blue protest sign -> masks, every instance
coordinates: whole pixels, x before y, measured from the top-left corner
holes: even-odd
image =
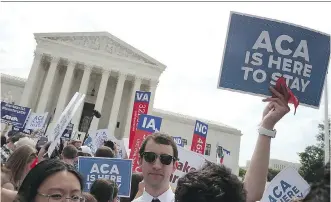
[[[173,137],[174,142],[179,146],[183,147],[184,145],[181,137]]]
[[[161,124],[162,120],[162,118],[154,116],[143,114],[142,113],[139,117],[138,125],[137,126],[137,130],[147,131],[152,133],[156,131],[160,131]]]
[[[303,105],[317,108],[319,107],[330,55],[330,35],[299,26],[273,20],[237,13],[231,13],[227,37],[218,84],[218,88],[227,89],[252,94],[266,96],[271,96],[268,87],[276,84],[276,81],[282,76],[286,81],[287,85]]]
[[[194,134],[197,134],[205,138],[206,138],[208,131],[208,126],[207,124],[200,121],[196,120],[195,128],[194,130]]]
[[[70,123],[69,123],[64,131],[62,135],[62,139],[63,138],[67,140],[70,140],[72,135],[73,129],[74,124]]]
[[[20,128],[13,126],[12,130],[13,129],[15,131],[23,133],[29,135],[33,132],[32,131],[31,129],[27,129],[23,126],[24,127]]]
[[[140,91],[136,91],[135,98],[135,102],[146,102],[148,103],[150,99],[151,93],[151,92]]]
[[[91,186],[95,180],[100,178],[112,180],[117,183],[119,190],[118,197],[130,197],[131,186],[132,166],[132,160],[126,159],[99,158],[97,157],[79,157],[78,162],[78,168],[79,172],[83,175],[84,179],[84,191],[89,192]]]
[[[1,102],[1,122],[7,123],[17,127],[18,128],[23,128],[24,125],[30,113],[30,108],[20,106],[3,102],[2,100]]]

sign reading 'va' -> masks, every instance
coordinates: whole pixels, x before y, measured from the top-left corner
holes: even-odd
[[[269,91],[268,87],[275,84],[280,77],[284,77],[287,85],[302,104],[316,108],[319,107],[330,55],[330,35],[287,23],[238,13],[231,13],[227,37],[219,79],[218,88],[223,88],[257,95],[268,96],[272,94]]]
[[[129,148],[131,149],[136,131],[137,126],[140,113],[141,114],[147,114],[150,100],[151,94],[151,92],[137,91],[136,90],[132,114],[130,131],[129,142]]]

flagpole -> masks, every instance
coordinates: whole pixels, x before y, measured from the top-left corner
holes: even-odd
[[[329,130],[329,125],[328,108],[328,85],[327,78],[328,74],[326,74],[324,89],[324,97],[325,101],[324,110],[324,130],[325,130],[324,133],[324,151],[325,149],[324,160],[325,164],[329,162],[330,160],[330,148],[329,135],[330,137]]]

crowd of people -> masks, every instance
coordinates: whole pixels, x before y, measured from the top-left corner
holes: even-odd
[[[176,170],[178,163],[178,150],[176,144],[171,136],[158,132],[146,137],[139,151],[139,162],[142,172],[132,174],[130,198],[118,197],[119,188],[116,183],[108,179],[96,179],[91,186],[89,193],[84,192],[84,179],[78,171],[77,160],[79,156],[89,156],[109,158],[117,158],[118,154],[113,142],[108,140],[93,154],[90,149],[79,141],[61,141],[50,157],[47,152],[51,142],[42,145],[25,135],[10,130],[7,137],[1,138],[1,201],[8,202],[54,202],[58,201],[87,202],[115,202],[119,200],[123,202],[131,201],[136,202],[253,202],[260,201],[265,190],[269,164],[271,137],[262,133],[259,134],[249,167],[244,180],[241,180],[226,167],[209,161],[200,169],[188,173],[179,179],[176,188],[170,186],[170,177]],[[273,131],[277,123],[289,112],[287,91],[279,92],[271,87],[271,91],[275,96],[262,100],[268,103],[262,115],[261,127],[266,130]],[[292,201],[315,202],[323,202],[330,201],[330,165],[326,164],[324,181],[312,185],[309,193],[306,198],[291,199]]]

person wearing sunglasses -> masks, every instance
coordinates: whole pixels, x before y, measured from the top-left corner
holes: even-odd
[[[178,163],[178,150],[176,144],[171,137],[165,134],[159,133],[154,133],[146,138],[143,142],[139,152],[140,157],[139,161],[143,176],[144,180],[145,187],[143,195],[132,201],[137,202],[174,202],[174,194],[170,186],[170,177],[175,171],[177,167]]]

